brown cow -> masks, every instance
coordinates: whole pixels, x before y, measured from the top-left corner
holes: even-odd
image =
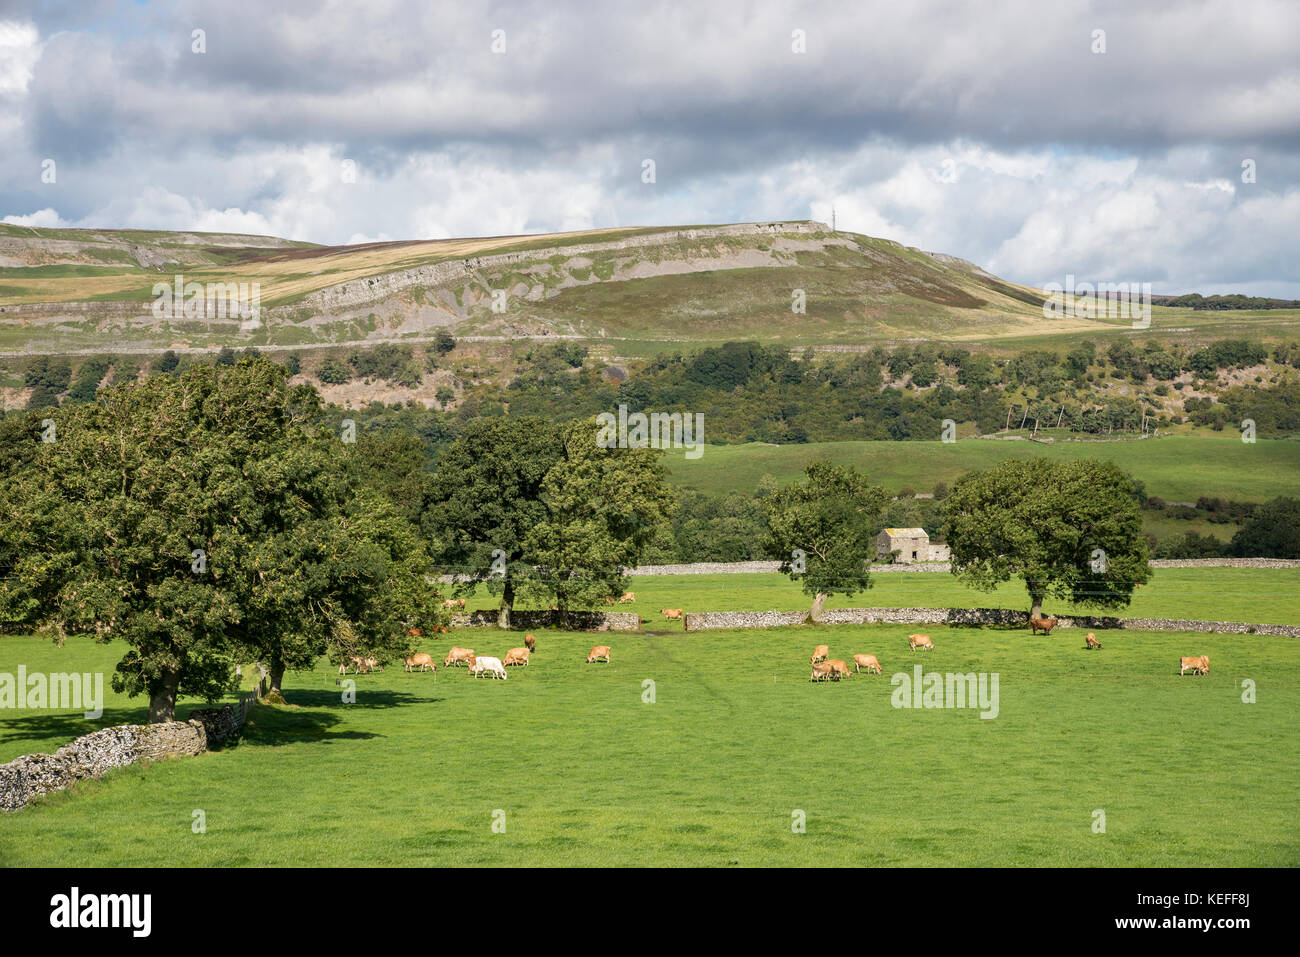
[[[631,592],[625,592],[618,600],[619,603],[625,603],[636,602],[635,593]]]
[[[1194,674],[1205,675],[1209,674],[1209,667],[1208,656],[1203,656],[1185,657],[1180,657],[1180,675],[1184,674],[1186,671],[1191,670]]]
[[[604,600],[605,600],[606,604],[616,604],[616,598],[606,596]]]
[[[1090,632],[1085,636],[1085,647],[1089,649],[1095,648],[1100,650],[1102,647],[1101,643],[1096,639],[1095,634]]]
[[[404,657],[405,670],[410,673],[417,666],[421,672],[427,670],[436,671],[436,666],[431,656],[425,653],[417,653],[405,658]]]
[[[587,663],[591,663],[602,658],[607,664],[610,660],[610,646],[594,646],[586,659]]]
[[[836,678],[837,681],[839,677],[848,677],[851,673],[847,665],[843,660],[835,659],[831,659],[825,662],[831,666],[832,673]]]
[[[679,608],[680,609],[661,609],[661,613],[669,620],[679,620],[682,618],[683,610]]]
[[[447,599],[442,602],[442,608],[458,608],[463,611],[465,607],[465,601],[462,597],[461,599]]]
[[[839,676],[834,671],[829,662],[824,662],[813,663],[810,681],[839,680]]]
[[[934,646],[929,636],[922,634],[913,634],[908,636],[910,650],[914,650],[919,647],[925,649],[934,650]]]
[[[510,649],[507,653],[503,661],[503,666],[519,665],[528,666],[530,653],[528,648],[523,647]]]
[[[525,634],[524,643],[530,652],[530,653],[535,652],[535,640],[533,634]]]
[[[368,673],[377,670],[382,671],[384,670],[384,666],[378,662],[378,660],[372,657],[365,658],[365,666]]]
[[[864,669],[877,674],[882,674],[881,667],[875,655],[865,654],[854,654],[855,670],[859,672]]]
[[[1041,629],[1045,636],[1049,636],[1051,631],[1057,625],[1057,619],[1054,617],[1046,618],[1030,618],[1031,631],[1034,635]]]
[[[349,666],[354,667],[354,672],[359,673],[364,666],[364,660],[356,656],[351,656],[344,659],[339,668],[339,674],[346,674]]]
[[[468,663],[474,656],[474,651],[470,649],[453,646],[449,651],[444,662],[444,667],[448,667],[463,662]]]
[[[810,658],[810,663],[815,664],[828,658],[829,654],[829,647],[823,644],[816,646]]]
[[[407,633],[409,637],[422,637],[422,631],[416,628],[410,628]]]

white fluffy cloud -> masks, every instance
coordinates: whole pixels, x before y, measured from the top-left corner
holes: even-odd
[[[733,10],[688,3],[598,5],[520,0],[483,7],[396,0],[358,7],[183,2],[161,8],[104,0],[115,16],[79,24],[37,6],[0,26],[0,208],[10,222],[254,232],[327,243],[504,234],[614,226],[816,217],[849,229],[967,258],[1008,278],[1036,285],[1071,273],[1103,280],[1152,281],[1162,291],[1225,289],[1294,296],[1300,239],[1293,228],[1300,200],[1300,77],[1290,39],[1300,32],[1300,8],[1267,0],[1170,3],[1150,10],[1119,4],[891,5],[886,16],[864,4],[758,1]],[[1107,30],[1107,53],[1095,56],[1088,48],[1093,28]],[[58,159],[58,183],[39,179],[44,158]],[[1258,161],[1258,183],[1240,181],[1241,162]],[[191,31],[205,29],[207,53],[190,52]],[[641,182],[642,160],[656,161],[656,183]],[[794,29],[806,31],[807,54],[790,49]],[[491,52],[495,29],[505,30],[506,52]]]

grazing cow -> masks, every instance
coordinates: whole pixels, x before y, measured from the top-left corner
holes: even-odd
[[[1089,649],[1095,648],[1100,650],[1102,647],[1101,643],[1097,640],[1094,633],[1088,633],[1085,638],[1085,647]]]
[[[383,671],[384,667],[378,660],[372,657],[365,658],[365,664],[367,672],[372,672],[375,670]]]
[[[1185,673],[1190,669],[1194,674],[1205,675],[1209,674],[1209,667],[1208,656],[1203,656],[1185,657],[1180,657],[1180,675]]]
[[[465,609],[465,601],[462,597],[461,599],[447,599],[442,602],[442,607],[446,609],[453,608]]]
[[[810,658],[810,663],[815,664],[828,658],[829,654],[829,647],[823,644],[816,647]]]
[[[535,637],[531,634],[526,634],[524,640],[525,645],[531,653],[535,652]]]
[[[616,599],[612,597],[606,597],[605,600],[606,604],[616,604]]]
[[[628,603],[635,602],[636,598],[634,592],[625,592],[618,600],[619,603]]]
[[[680,608],[678,609],[661,609],[661,612],[667,620],[681,620],[683,612]]]
[[[877,674],[882,674],[881,667],[875,655],[866,654],[854,654],[855,667],[855,671],[860,671],[864,669]]]
[[[363,669],[365,662],[361,657],[351,656],[344,659],[339,668],[339,675],[346,674],[350,664],[353,668],[355,673],[359,673]]]
[[[507,653],[503,663],[505,666],[520,665],[528,666],[530,653],[527,648],[521,647],[510,649]]]
[[[453,646],[449,651],[444,662],[444,667],[448,667],[461,662],[467,662],[474,657],[474,651],[470,649]]]
[[[1030,618],[1031,631],[1034,635],[1041,629],[1045,636],[1049,636],[1051,631],[1057,625],[1057,619],[1054,617],[1046,618]]]
[[[836,680],[840,677],[848,677],[851,673],[847,665],[843,660],[835,659],[831,659],[825,662],[831,666],[832,673]]]
[[[485,674],[493,678],[508,679],[502,662],[499,658],[490,656],[471,656],[468,660],[468,673],[475,678]]]
[[[610,660],[610,646],[594,646],[586,659],[586,663],[592,663],[602,658],[608,664]]]
[[[425,653],[416,653],[404,659],[405,670],[411,673],[417,666],[421,672],[427,670],[436,671],[436,666],[431,656]]]
[[[813,663],[810,681],[839,680],[839,675],[834,670],[828,661]]]
[[[416,628],[410,628],[407,633],[409,637],[422,637],[422,631]]]
[[[919,647],[923,649],[934,650],[934,646],[929,636],[922,634],[913,634],[908,636],[909,642],[910,650],[915,650]]]

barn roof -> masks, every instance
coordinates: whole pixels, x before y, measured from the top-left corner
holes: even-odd
[[[928,537],[928,534],[921,528],[885,528],[884,532],[891,537],[910,538],[923,537]]]

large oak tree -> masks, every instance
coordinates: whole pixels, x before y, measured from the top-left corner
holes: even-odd
[[[511,418],[497,417],[472,421],[440,455],[422,525],[432,534],[435,559],[460,580],[462,593],[470,593],[476,583],[485,582],[490,593],[501,596],[497,624],[508,627],[520,584],[534,577],[525,546],[528,536],[549,514],[542,496],[543,481],[565,451],[561,429],[534,416]]]
[[[781,571],[802,584],[804,592],[814,597],[809,617],[815,621],[821,616],[825,601],[834,594],[851,595],[870,587],[869,565],[875,550],[873,535],[877,528],[879,515],[890,497],[882,487],[870,485],[866,477],[851,466],[836,466],[822,459],[809,464],[805,471],[806,481],[788,484],[764,499],[769,530],[764,549],[781,563]]]
[[[437,601],[422,573],[426,559],[409,526],[381,496],[360,490],[338,434],[319,428],[320,401],[311,387],[288,388],[285,370],[263,358],[226,366],[193,365],[178,376],[161,375],[101,392],[94,403],[50,412],[56,428],[43,432],[25,465],[0,478],[0,495],[9,510],[0,535],[0,552],[16,556],[10,576],[0,584],[0,614],[55,635],[86,634],[127,646],[112,682],[118,692],[149,695],[149,722],[171,720],[178,696],[192,695],[214,700],[234,687],[234,662],[256,655],[269,663],[277,688],[286,668],[307,667],[343,633],[383,658],[403,644],[402,624]]]
[[[528,532],[523,549],[537,568],[537,577],[529,582],[529,591],[551,599],[562,614],[575,608],[589,607],[620,594],[628,584],[623,568],[637,565],[645,548],[676,507],[676,497],[666,483],[659,449],[606,447],[600,440],[600,428],[594,418],[572,422],[564,431],[562,453],[547,472],[540,489],[545,514]]]
[[[1097,460],[1059,462],[1043,458],[1007,461],[988,469],[966,474],[955,483],[943,505],[945,538],[951,550],[953,573],[972,586],[989,592],[1015,575],[1024,579],[1029,594],[1031,616],[1040,617],[1046,596],[1104,608],[1126,607],[1136,586],[1150,580],[1148,545],[1144,537],[1136,482],[1113,463]]]

